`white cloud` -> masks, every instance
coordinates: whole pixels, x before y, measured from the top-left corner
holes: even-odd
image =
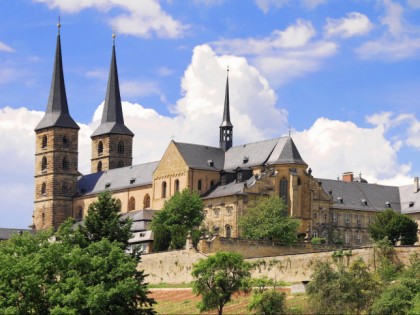
[[[296,0],[255,0],[255,2],[259,9],[265,13],[268,13],[271,8],[278,9],[279,9],[287,5],[293,4]],[[303,7],[307,9],[312,10],[316,8],[320,5],[324,4],[329,0],[299,0],[301,1],[296,1]]]
[[[220,53],[240,55],[249,55],[252,63],[256,65],[263,74],[269,78],[272,84],[280,84],[311,71],[317,70],[320,66],[322,60],[335,54],[337,50],[337,46],[334,42],[323,40],[315,40],[316,31],[310,22],[298,19],[296,23],[286,28],[284,31],[278,30],[273,31],[268,37],[260,39],[253,38],[243,39],[223,39],[216,42],[212,43],[216,51]]]
[[[173,69],[165,67],[161,67],[159,68],[158,68],[157,72],[159,76],[164,77],[171,76],[175,71]]]
[[[6,44],[2,42],[0,42],[0,51],[9,52],[14,52],[15,50]]]
[[[327,18],[327,23],[324,28],[324,31],[327,37],[331,37],[335,36],[345,38],[349,38],[355,36],[366,35],[372,30],[373,26],[369,19],[366,15],[356,12],[347,13],[347,17],[342,18],[338,19]]]
[[[114,8],[120,8],[125,12],[109,19],[109,25],[115,28],[116,32],[124,34],[147,38],[151,37],[154,33],[157,37],[170,38],[174,38],[181,37],[188,26],[176,20],[162,10],[158,0],[143,0],[139,1],[125,0],[35,0],[33,1],[44,3],[50,8],[57,8],[64,12],[73,13],[77,13],[83,10],[91,8],[106,12],[110,12]]]
[[[323,4],[326,4],[328,0],[300,0],[302,1],[302,5],[307,8],[312,10]]]
[[[85,76],[89,78],[96,78],[100,79],[105,80],[108,78],[108,73],[106,69],[95,69],[87,71],[86,70]]]
[[[382,3],[385,10],[385,15],[381,18],[381,23],[386,29],[385,33],[377,39],[368,41],[356,49],[356,52],[361,59],[380,59],[393,61],[416,56],[420,50],[420,29],[418,25],[414,26],[407,23],[403,18],[404,10],[401,4],[387,0],[382,0]]]
[[[146,81],[135,80],[129,81],[130,80],[125,80],[120,83],[121,94],[128,98],[141,96],[156,95],[154,94],[160,95],[161,93],[158,85],[156,82]]]
[[[408,5],[413,8],[415,9],[419,9],[420,7],[420,0],[407,0]]]

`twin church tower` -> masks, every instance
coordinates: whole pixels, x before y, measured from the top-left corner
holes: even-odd
[[[67,100],[64,79],[60,35],[60,24],[58,24],[58,31],[54,66],[51,87],[46,111],[44,116],[35,129],[36,137],[35,170],[35,202],[33,217],[33,228],[38,230],[52,227],[56,228],[69,217],[74,217],[73,208],[73,198],[78,194],[77,185],[78,179],[81,175],[78,170],[78,135],[79,127],[70,115]],[[112,55],[106,95],[101,123],[91,136],[92,144],[91,172],[95,173],[132,165],[133,139],[134,135],[124,123],[119,85],[115,47],[115,35],[113,35]],[[229,83],[227,78],[223,119],[220,129],[220,148],[226,151],[232,146],[232,134],[233,126],[230,121],[229,104]]]

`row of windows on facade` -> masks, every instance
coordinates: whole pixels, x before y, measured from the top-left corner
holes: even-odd
[[[69,170],[70,163],[67,157],[65,155],[62,160],[62,170],[67,171],[65,170]],[[42,159],[41,164],[41,171],[45,171],[47,170],[48,162],[47,157],[44,156]]]
[[[219,217],[221,212],[221,208],[216,207],[218,208],[213,208],[212,211],[213,217],[215,218]],[[233,208],[232,206],[228,206],[224,209],[226,209],[226,215],[231,217]],[[208,211],[206,210],[204,210],[204,216],[206,219],[208,215]]]
[[[344,235],[344,242],[347,244],[349,244],[351,239],[351,233],[349,232],[345,232]],[[362,233],[358,231],[356,233],[356,244],[362,244]],[[326,238],[328,237],[328,233],[329,232],[325,231],[319,235],[324,238]],[[318,237],[318,231],[316,230],[314,230],[311,236],[315,238]]]
[[[348,225],[352,223],[352,219],[351,221],[352,215],[347,213],[345,214],[344,215],[344,224]],[[363,222],[363,215],[355,215],[356,223],[357,226],[362,226]],[[333,225],[334,224],[339,224],[340,222],[339,217],[340,217],[338,213],[333,213],[332,218]],[[372,221],[374,216],[370,215],[369,217],[368,215],[368,219],[369,225]],[[324,220],[327,221],[328,219],[328,214],[324,213],[323,216]],[[313,213],[313,218],[316,219],[317,217],[317,212]]]
[[[124,154],[124,148],[125,146],[124,141],[120,140],[117,145],[117,152],[120,154]],[[97,148],[97,152],[99,156],[103,155],[104,146],[102,141],[99,141],[98,144]]]
[[[65,135],[62,137],[61,138],[61,143],[63,148],[69,148],[70,146],[70,142],[69,138]],[[44,135],[42,138],[41,147],[42,149],[46,149],[48,144],[48,139],[47,135]]]
[[[102,172],[103,168],[103,164],[102,161],[99,161],[97,165],[97,172]],[[117,167],[120,168],[125,166],[124,161],[120,160],[119,160],[117,164]]]
[[[161,194],[161,198],[166,198],[168,195],[168,185],[166,181],[163,181],[162,184]],[[177,178],[174,182],[174,193],[179,192],[180,188],[180,184],[178,179]],[[201,191],[203,188],[203,182],[200,178],[197,183],[197,190]],[[214,186],[214,181],[211,181],[209,185]]]

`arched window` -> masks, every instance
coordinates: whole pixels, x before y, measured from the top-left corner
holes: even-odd
[[[46,225],[45,224],[45,208],[43,208],[42,217],[42,226]]]
[[[123,154],[124,152],[124,143],[121,139],[118,143],[118,152],[119,154]]]
[[[129,211],[131,211],[135,210],[136,206],[135,203],[135,199],[134,197],[130,197],[129,202]]]
[[[68,170],[69,168],[69,163],[67,157],[65,156],[62,161],[62,170]]]
[[[100,141],[98,143],[98,154],[100,157],[103,153],[103,143],[104,142]]]
[[[230,225],[226,225],[225,230],[226,228],[226,238],[231,238],[231,231],[232,229]]]
[[[47,137],[45,134],[42,138],[42,149],[46,149],[47,147],[47,141],[48,143]]]
[[[64,148],[68,148],[70,145],[70,143],[68,138],[65,134],[62,139],[63,145]]]
[[[121,160],[119,160],[118,163],[118,168],[123,167],[124,167],[124,162]]]
[[[41,169],[42,171],[46,171],[47,169],[47,159],[45,156],[42,158]]]
[[[197,189],[201,191],[202,189],[202,180],[200,180],[202,179],[198,180],[198,184]]]
[[[143,207],[144,209],[149,208],[150,208],[150,198],[149,194],[146,194],[143,201]]]
[[[82,220],[83,218],[83,210],[82,206],[79,206],[77,209],[76,214],[76,218],[74,219],[78,220]]]
[[[102,172],[102,163],[100,160],[97,165],[97,172]]]
[[[175,192],[179,192],[179,181],[177,178],[174,183],[175,188]]]
[[[288,183],[286,179],[282,179],[280,182],[280,197],[283,198],[283,199],[286,205],[288,202]]]
[[[46,184],[44,181],[41,186],[41,195],[45,196],[46,194]]]
[[[162,181],[162,198],[166,198],[166,194],[167,184],[165,180],[163,183]]]
[[[67,183],[67,182],[64,181],[62,184],[62,194],[66,195],[67,194],[68,194],[69,187]]]

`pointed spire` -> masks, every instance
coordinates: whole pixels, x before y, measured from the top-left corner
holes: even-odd
[[[106,134],[116,134],[129,135],[133,136],[134,134],[125,126],[124,121],[120,94],[118,74],[116,58],[115,45],[115,34],[113,34],[113,41],[111,63],[106,95],[101,123],[99,127],[96,129],[91,137]]]
[[[58,31],[54,66],[50,91],[46,112],[43,118],[34,130],[38,130],[51,127],[62,127],[66,128],[79,129],[79,127],[71,117],[69,113],[67,100],[65,86],[63,69],[61,48],[60,31],[61,24],[59,20],[58,27]]]
[[[233,127],[232,123],[230,121],[230,110],[229,105],[230,107],[229,100],[229,66],[227,69],[227,77],[225,94],[224,111],[223,116],[223,120],[221,125],[220,126],[220,127],[231,126]]]

